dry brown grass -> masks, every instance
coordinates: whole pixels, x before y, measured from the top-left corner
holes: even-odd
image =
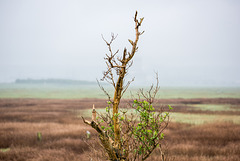
[[[182,158],[181,160],[192,160],[196,161],[205,160],[219,160],[226,161],[239,160],[240,154],[240,125],[236,125],[231,123],[217,123],[213,124],[207,124],[195,126],[191,125],[171,124],[169,129],[167,132],[166,141],[168,145],[168,153],[169,159],[174,159],[179,160],[178,158]]]
[[[88,161],[90,156],[97,155],[89,147],[89,145],[99,148],[96,138],[96,133],[91,129],[83,124],[81,119],[77,117],[76,112],[80,109],[91,108],[93,103],[98,105],[98,107],[103,107],[106,105],[104,100],[91,99],[81,100],[58,100],[36,99],[0,99],[0,149],[7,148],[11,149],[6,152],[0,152],[0,160],[23,161],[27,160],[32,161],[75,161],[79,160],[84,161]],[[202,161],[237,161],[240,157],[240,126],[232,123],[221,123],[198,125],[171,123],[166,133],[164,144],[166,151],[167,160]],[[159,161],[159,150],[156,150],[148,160],[155,161]],[[37,132],[41,132],[43,140],[40,143],[37,139]],[[182,101],[186,104],[187,100],[170,100],[168,100],[182,105]],[[91,131],[92,135],[91,139],[86,139],[86,130]],[[189,109],[182,107],[175,111],[187,112]],[[230,100],[220,100],[219,104]],[[239,102],[235,98],[234,103]],[[217,100],[212,100],[215,104]],[[166,99],[161,102],[167,102]],[[210,102],[211,100],[203,100]],[[194,100],[189,100],[191,102]]]

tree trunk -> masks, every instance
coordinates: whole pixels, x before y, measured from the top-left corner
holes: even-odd
[[[125,70],[125,66],[127,65],[123,64],[121,65],[123,66],[120,72],[118,80],[116,85],[115,90],[113,101],[113,114],[114,130],[114,137],[115,141],[114,139],[115,146],[114,144],[115,148],[116,148],[121,151],[122,150],[121,143],[120,129],[118,115],[118,106],[119,106],[122,94],[123,86],[123,80],[126,72]]]

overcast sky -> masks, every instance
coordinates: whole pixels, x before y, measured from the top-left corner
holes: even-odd
[[[36,79],[59,78],[95,81],[96,78],[100,79],[105,68],[104,57],[108,50],[100,35],[103,34],[106,39],[110,39],[111,32],[119,35],[113,46],[114,50],[120,49],[120,53],[125,46],[130,47],[128,39],[134,39],[134,24],[133,19],[136,9],[139,13],[139,16],[145,18],[141,29],[146,32],[141,36],[139,42],[139,49],[134,60],[133,68],[129,72],[129,78],[135,76],[135,84],[147,83],[151,84],[151,82],[155,76],[154,72],[158,72],[160,81],[160,85],[165,86],[240,86],[240,0],[234,0],[123,0],[119,1],[109,0],[0,0],[0,82],[12,82],[16,79],[32,78]]]

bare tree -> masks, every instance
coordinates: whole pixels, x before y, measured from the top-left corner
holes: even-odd
[[[131,160],[144,160],[149,157],[155,148],[160,145],[160,140],[163,139],[163,131],[166,127],[168,122],[168,113],[160,112],[156,113],[152,105],[155,96],[159,89],[158,78],[156,87],[152,86],[149,91],[145,92],[140,89],[139,99],[135,99],[130,106],[135,112],[135,114],[131,113],[126,110],[119,111],[120,100],[130,84],[135,79],[133,79],[124,84],[125,77],[133,63],[133,58],[138,49],[137,45],[139,38],[144,32],[140,32],[139,30],[144,18],[137,19],[137,10],[134,17],[135,27],[135,41],[128,40],[132,47],[129,51],[125,48],[124,49],[121,57],[117,56],[119,49],[114,53],[111,46],[116,37],[113,33],[110,41],[105,40],[103,36],[102,37],[108,47],[109,54],[106,54],[105,61],[107,68],[103,75],[102,81],[106,81],[114,87],[113,99],[106,90],[98,82],[100,87],[108,97],[109,99],[105,114],[98,114],[101,121],[93,119],[91,121],[87,121],[82,116],[83,122],[89,125],[97,131],[102,145],[108,155],[108,159],[116,161]],[[144,97],[144,101],[140,99]]]

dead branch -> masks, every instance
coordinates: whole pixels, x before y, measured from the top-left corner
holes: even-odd
[[[99,139],[100,139],[102,145],[108,154],[110,160],[116,160],[117,158],[114,148],[112,145],[113,142],[111,138],[109,137],[108,136],[101,128],[100,129],[98,125],[95,121],[91,121],[91,122],[87,120],[86,120],[82,117],[84,123],[90,126],[97,131],[99,135]]]
[[[100,83],[97,79],[98,86],[100,87],[100,88],[105,94],[106,95],[107,95],[109,101],[112,102],[111,98],[109,94]]]
[[[151,104],[153,103],[157,93],[158,93],[159,89],[160,89],[159,82],[158,73],[156,73],[156,83],[155,88],[153,84],[151,85],[149,90],[145,92],[143,88],[139,89],[139,95],[143,97],[145,99]]]
[[[123,88],[122,97],[123,95],[126,91],[130,85],[134,80],[134,77],[132,80],[128,81],[128,82],[124,88],[123,86]]]

